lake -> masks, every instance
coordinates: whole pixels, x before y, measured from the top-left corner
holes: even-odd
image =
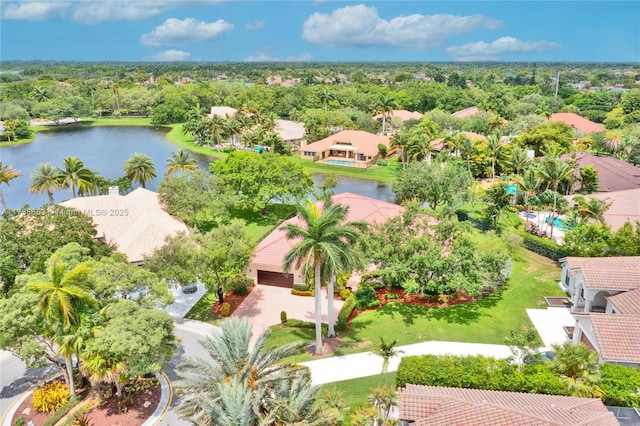
[[[115,179],[124,175],[123,164],[134,152],[141,152],[150,156],[155,163],[158,177],[146,185],[148,189],[155,190],[162,179],[166,161],[179,147],[169,142],[165,137],[167,128],[118,126],[114,127],[98,127],[61,129],[54,131],[38,132],[36,141],[28,144],[0,148],[0,160],[5,164],[13,165],[14,170],[22,171],[22,176],[11,181],[9,186],[3,185],[2,189],[8,208],[17,209],[28,203],[31,207],[38,207],[48,202],[47,194],[32,194],[28,192],[31,171],[40,163],[49,162],[61,168],[63,156],[78,156],[87,167],[98,172],[106,178]],[[334,189],[335,193],[351,192],[365,196],[391,202],[395,201],[395,196],[391,190],[392,185],[350,178],[338,177],[338,186]],[[209,164],[215,158],[195,153],[190,154],[198,160],[199,167],[207,169]],[[70,189],[62,189],[54,192],[54,200],[57,204],[71,197]],[[314,175],[314,183],[319,183],[324,179],[324,175]]]

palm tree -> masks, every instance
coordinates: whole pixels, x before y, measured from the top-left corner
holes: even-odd
[[[377,112],[382,114],[383,123],[382,132],[384,135],[386,128],[386,119],[388,115],[397,105],[393,97],[384,95],[385,94],[380,94],[375,109]]]
[[[306,371],[294,365],[281,362],[284,358],[297,353],[296,342],[285,346],[267,348],[266,344],[270,331],[266,330],[258,337],[254,344],[250,344],[252,332],[250,323],[247,318],[232,317],[221,324],[221,333],[212,334],[200,342],[209,355],[213,360],[213,364],[198,358],[191,358],[177,366],[176,373],[183,379],[175,384],[176,391],[184,397],[177,410],[179,415],[195,423],[207,425],[219,424],[217,417],[212,417],[212,413],[219,413],[221,408],[237,405],[239,398],[244,401],[244,408],[249,403],[262,407],[283,381],[293,380],[299,376],[308,377]],[[233,383],[230,388],[223,385]]]
[[[327,265],[328,270],[335,271],[338,266],[344,265],[345,260],[351,256],[349,252],[353,250],[352,245],[360,236],[359,225],[349,222],[345,223],[348,207],[338,204],[326,205],[323,211],[310,199],[297,205],[297,216],[302,219],[302,225],[289,224],[284,228],[288,239],[295,239],[300,241],[285,255],[283,267],[285,272],[290,271],[292,267],[299,268],[303,266],[305,271],[314,271],[315,307],[315,327],[316,341],[315,354],[323,354],[323,349],[321,323],[321,282],[323,265]]]
[[[395,347],[397,343],[395,339],[389,342],[384,339],[383,337],[379,337],[380,341],[380,345],[374,348],[373,353],[383,358],[381,375],[382,373],[383,375],[388,372],[389,361],[393,357],[403,353],[403,351],[399,350]]]
[[[6,204],[5,200],[3,196],[1,184],[6,184],[8,187],[10,181],[20,176],[22,172],[14,170],[12,165],[4,164],[0,161],[0,203],[4,211],[6,208]]]
[[[600,378],[598,367],[598,362],[599,356],[597,352],[591,350],[585,345],[581,343],[575,345],[570,342],[566,342],[562,345],[556,344],[552,346],[557,355],[549,362],[551,368],[555,373],[560,375],[563,382],[566,386],[573,396],[588,397],[597,397],[602,396],[602,391],[598,385]]]
[[[217,115],[213,115],[215,116],[206,119],[206,126],[209,130],[211,134],[211,139],[214,144],[219,144],[221,139],[225,132],[225,123],[224,119]]]
[[[320,101],[324,104],[324,110],[325,116],[326,116],[328,104],[330,101],[335,100],[335,96],[334,95],[330,90],[325,87],[323,87],[319,94]]]
[[[577,196],[573,199],[578,203],[577,211],[582,218],[588,219],[592,219],[599,224],[603,224],[605,222],[604,215],[606,211],[610,208],[613,202],[608,199],[602,199],[594,197],[590,197],[587,201],[583,196]]]
[[[552,114],[549,108],[549,106],[546,102],[542,102],[538,107],[535,112],[538,115],[545,117],[545,119],[549,119],[549,118]]]
[[[155,164],[149,156],[143,153],[136,152],[127,159],[124,164],[124,169],[126,177],[134,183],[138,182],[142,188],[145,188],[145,184],[157,176],[155,168]]]
[[[553,239],[553,232],[556,212],[558,188],[559,184],[572,176],[576,168],[564,162],[560,158],[548,156],[543,162],[542,167],[536,169],[543,181],[547,183],[553,190],[553,212],[551,224],[550,238]]]
[[[165,173],[165,176],[178,171],[183,175],[185,170],[193,170],[198,169],[197,160],[191,157],[187,151],[181,149],[176,152],[172,153],[171,157],[166,161],[166,165],[167,169]]]
[[[80,187],[87,187],[91,185],[92,174],[91,170],[84,166],[83,162],[77,157],[68,156],[68,157],[63,158],[63,164],[64,168],[62,171],[65,181],[65,185],[70,188],[74,199],[76,196],[76,186]]]
[[[604,140],[604,145],[608,150],[613,152],[617,152],[621,144],[624,142],[625,138],[624,133],[618,129],[610,130],[605,133]]]
[[[511,151],[508,158],[504,160],[504,164],[505,164],[516,172],[516,175],[519,175],[521,170],[523,170],[531,161],[528,156],[525,148],[519,146],[515,146]]]
[[[525,168],[525,169],[522,175],[516,175],[513,179],[516,184],[517,184],[519,189],[524,193],[523,202],[525,206],[529,207],[529,201],[537,192],[539,190],[542,183],[539,172],[535,169],[538,169],[532,165],[532,166]]]
[[[47,193],[49,198],[49,204],[54,205],[53,191],[62,188],[64,185],[64,175],[61,169],[49,163],[40,163],[34,170],[31,175],[31,184],[28,190],[33,193]]]
[[[26,286],[29,291],[38,292],[40,296],[38,303],[38,308],[52,329],[67,329],[78,324],[80,310],[93,305],[97,302],[88,290],[88,282],[89,270],[88,263],[84,262],[69,270],[65,262],[54,262],[48,269],[47,280],[31,282]],[[71,353],[64,353],[67,367],[68,382],[72,395],[75,395],[75,390],[71,360]]]
[[[407,168],[409,160],[409,149],[410,141],[408,132],[401,130],[393,135],[391,141],[391,146],[400,150],[400,157],[403,164],[403,168]]]
[[[476,142],[463,133],[459,133],[451,140],[450,145],[463,156],[466,160],[467,167],[469,172],[471,173],[470,163],[471,157],[476,151]]]
[[[495,133],[490,136],[487,148],[489,152],[491,157],[492,177],[494,180],[496,175],[495,170],[495,165],[497,157],[499,153],[503,146],[501,142],[501,137],[500,133]]]
[[[487,125],[487,129],[489,134],[494,134],[498,133],[502,134],[503,131],[506,126],[505,120],[499,115],[495,115],[488,119]]]
[[[48,90],[45,86],[38,86],[34,88],[33,95],[33,96],[36,101],[41,102],[45,101],[50,98],[50,94]]]
[[[3,122],[4,129],[4,135],[6,135],[8,143],[9,142],[11,142],[13,137],[14,142],[16,140],[15,135],[15,130],[19,127],[20,123],[20,120],[14,119],[8,119]]]

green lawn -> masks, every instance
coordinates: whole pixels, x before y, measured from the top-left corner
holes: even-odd
[[[372,389],[383,386],[386,384],[395,388],[395,372],[377,375],[331,383],[322,385],[319,394],[319,400],[325,395],[325,390],[329,391],[333,396],[336,392],[340,392],[344,398],[344,403],[345,407],[351,407],[364,405],[368,405],[367,398],[372,393]]]
[[[506,288],[496,294],[475,302],[447,307],[431,308],[392,302],[377,310],[362,313],[354,318],[349,331],[340,335],[345,343],[336,351],[337,355],[368,351],[372,349],[381,336],[393,335],[400,345],[404,345],[433,340],[501,344],[505,344],[505,338],[511,329],[532,325],[526,313],[525,308],[542,308],[546,306],[543,297],[553,295],[563,295],[556,283],[560,275],[560,269],[555,262],[525,250],[520,260],[514,262],[510,282]],[[270,342],[283,343],[302,339],[313,340],[313,330],[302,330],[287,328],[273,328]],[[478,233],[478,240],[483,245],[496,247],[498,237]],[[295,357],[295,361],[312,360],[310,356],[302,354]]]
[[[294,153],[290,158],[294,162],[300,164],[306,169],[315,174],[322,174],[335,173],[336,175],[360,179],[371,180],[388,183],[395,182],[397,173],[401,169],[402,165],[398,161],[397,157],[390,158],[387,166],[373,166],[368,169],[364,169],[331,165],[327,165],[316,163],[308,159],[302,159],[299,154]]]

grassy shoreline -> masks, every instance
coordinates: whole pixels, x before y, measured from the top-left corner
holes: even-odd
[[[103,118],[82,118],[78,123],[56,126],[29,126],[34,133],[34,137],[14,142],[0,142],[0,147],[7,147],[27,144],[37,140],[37,132],[53,131],[70,127],[119,126],[159,127],[169,129],[165,136],[168,141],[177,146],[195,153],[221,159],[227,158],[228,154],[216,150],[210,147],[196,144],[189,135],[183,134],[183,123],[178,123],[163,125],[153,125],[149,117],[132,117],[116,118],[107,117]],[[312,160],[301,159],[299,155],[293,154],[290,159],[313,174],[323,174],[334,173],[338,176],[388,183],[395,182],[397,173],[400,169],[401,165],[396,157],[390,159],[387,166],[373,166],[368,169],[359,169],[314,163]]]

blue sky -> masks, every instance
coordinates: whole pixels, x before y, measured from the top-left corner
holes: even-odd
[[[115,61],[379,61],[553,61],[640,62],[640,1],[340,1],[261,1],[179,0],[75,1],[55,0],[21,1],[1,0],[0,60]]]

